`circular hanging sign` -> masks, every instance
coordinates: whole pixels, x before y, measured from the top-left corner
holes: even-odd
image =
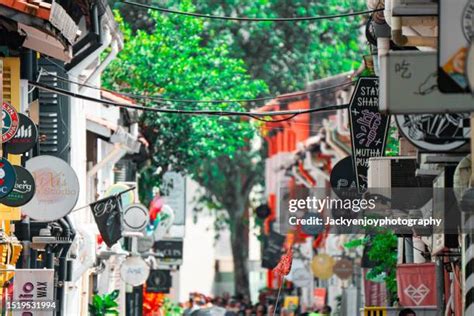
[[[14,137],[9,141],[5,145],[5,151],[11,154],[22,154],[28,151],[34,147],[38,140],[38,130],[36,126],[32,120],[27,116],[23,114],[19,113],[19,126],[17,131]]]
[[[103,198],[115,195],[122,192],[130,189],[130,186],[127,185],[123,183],[118,183],[111,185],[106,191]],[[135,195],[133,190],[127,192],[120,195],[122,204],[122,206],[124,209],[135,201]]]
[[[472,41],[470,46],[466,60],[465,71],[466,75],[470,89],[471,93],[472,92],[474,91],[474,47],[474,41]]]
[[[331,186],[333,190],[338,197],[342,199],[351,199],[360,197],[357,186],[356,175],[354,169],[354,165],[352,160],[352,156],[348,156],[339,161],[334,167],[331,172],[330,179]]]
[[[267,218],[271,213],[271,211],[268,205],[266,204],[262,204],[258,206],[255,211],[258,218],[263,219]]]
[[[447,152],[458,148],[466,144],[470,135],[470,122],[468,113],[450,113],[448,114],[432,114],[410,115],[397,115],[396,120],[400,133],[415,146],[422,150],[433,152]]]
[[[150,268],[146,262],[140,257],[133,256],[128,258],[121,264],[120,271],[121,279],[126,283],[133,286],[137,286],[141,285],[145,283],[150,273]]]
[[[344,258],[338,261],[337,261],[333,268],[333,271],[336,276],[343,280],[348,279],[352,276],[353,272],[353,265],[351,260]]]
[[[314,276],[322,280],[325,280],[330,278],[333,274],[334,259],[330,256],[326,254],[319,254],[313,257],[311,265]]]
[[[14,107],[10,104],[4,101],[2,107],[2,117],[3,121],[2,134],[2,143],[5,143],[11,140],[15,135],[18,129],[19,125],[19,116],[17,112]]]
[[[79,194],[79,182],[76,173],[67,163],[60,159],[52,156],[44,155],[30,159],[26,163],[26,169],[32,173],[36,186],[36,193],[31,201],[22,208],[22,212],[34,220],[47,222],[56,220],[65,216],[73,209],[77,202]]]
[[[153,246],[155,241],[154,240],[153,235],[148,235],[146,233],[144,237],[138,237],[137,240],[137,251],[140,253],[144,253],[150,251],[150,250]]]
[[[19,207],[24,205],[28,203],[33,197],[36,189],[35,184],[33,177],[29,171],[24,168],[20,166],[14,166],[15,171],[16,175],[16,181],[13,190],[4,198],[0,200],[0,203],[4,204],[11,207]]]
[[[0,198],[3,198],[7,196],[14,188],[16,180],[16,175],[14,167],[11,165],[9,161],[4,158],[0,158]]]
[[[125,210],[123,216],[123,220],[124,230],[126,231],[139,232],[144,231],[149,222],[149,214],[148,209],[144,206],[140,204],[130,204]]]

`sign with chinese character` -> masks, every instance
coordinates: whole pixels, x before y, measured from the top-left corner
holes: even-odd
[[[13,290],[13,298],[10,304],[10,306],[14,316],[28,315],[33,316],[49,316],[54,314],[56,308],[54,298],[54,269],[17,269],[15,272]]]
[[[405,51],[391,51],[386,55],[380,57],[380,95],[379,106],[381,111],[393,114],[415,114],[438,113],[453,113],[470,112],[474,110],[474,96],[464,93],[447,94],[441,92],[438,86],[437,56],[437,52]]]
[[[388,116],[384,115],[379,112],[379,89],[378,78],[366,77],[361,77],[358,81],[350,103],[349,110],[354,168],[356,175],[357,186],[360,192],[364,192],[367,188],[367,180],[368,162],[370,157],[379,157],[384,155],[387,136],[390,121]]]
[[[445,93],[464,93],[469,92],[469,87],[466,75],[466,66],[469,46],[474,34],[474,0],[441,0],[439,4],[439,39],[438,60],[439,64],[438,75],[438,84],[439,90]]]

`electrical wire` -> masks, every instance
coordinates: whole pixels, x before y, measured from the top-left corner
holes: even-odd
[[[203,100],[183,99],[167,98],[151,95],[140,95],[108,89],[88,84],[82,83],[60,76],[53,74],[42,68],[42,72],[52,77],[68,83],[89,88],[96,90],[109,92],[112,93],[116,93],[135,99],[151,100],[160,102],[167,101],[177,103],[207,103],[211,104],[226,103],[251,103],[276,99],[279,96],[272,96],[249,99],[225,99]],[[315,94],[320,95],[332,93],[334,89],[346,87],[355,85],[355,81],[349,81],[339,84],[337,84],[318,89],[292,93],[288,93],[292,97],[305,96],[303,95]]]
[[[157,11],[165,13],[181,15],[200,18],[213,19],[224,20],[229,21],[252,22],[290,22],[309,21],[326,20],[347,17],[369,14],[376,12],[382,11],[385,9],[381,8],[372,10],[349,12],[331,15],[315,16],[296,17],[278,18],[260,18],[238,17],[223,16],[211,15],[200,13],[180,11],[156,6],[138,3],[130,1],[120,1],[123,3],[129,5]]]
[[[284,121],[289,120],[299,115],[318,112],[324,112],[349,108],[347,104],[329,106],[318,108],[299,110],[271,111],[266,112],[230,111],[202,110],[189,110],[149,107],[140,105],[125,103],[119,103],[92,97],[72,92],[33,81],[29,81],[29,84],[40,89],[60,94],[66,96],[77,98],[97,103],[106,104],[112,106],[159,113],[166,114],[197,115],[218,116],[244,116],[266,122],[274,122],[266,119],[266,117],[283,116],[287,115],[290,117],[278,121]]]

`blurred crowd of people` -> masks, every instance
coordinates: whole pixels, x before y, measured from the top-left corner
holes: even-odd
[[[252,304],[249,298],[245,296],[231,296],[227,294],[213,298],[197,293],[191,293],[190,298],[185,307],[184,314],[186,316],[249,316],[253,315],[260,316],[271,316],[275,315],[282,316],[304,315],[311,316],[331,316],[331,307],[327,305],[321,308],[311,312],[301,312],[297,306],[290,308],[281,307],[282,300],[280,300],[277,305],[275,300],[262,299],[261,298],[257,304]]]

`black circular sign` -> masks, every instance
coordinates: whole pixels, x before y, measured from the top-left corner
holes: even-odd
[[[5,151],[11,154],[22,154],[28,151],[34,147],[38,140],[38,131],[36,126],[32,120],[27,116],[20,113],[19,116],[19,126],[17,131],[14,137],[9,141],[5,145]]]
[[[347,156],[349,157],[344,158],[337,163],[332,170],[330,177],[330,181],[332,189],[339,198],[344,199],[352,199],[360,197],[361,195],[358,191],[356,177],[352,160],[352,156]]]
[[[258,206],[255,211],[258,218],[263,219],[267,218],[270,215],[271,211],[268,205],[267,204],[263,204],[259,206]]]
[[[1,203],[11,207],[19,207],[24,205],[28,203],[33,197],[36,189],[34,179],[30,172],[24,168],[19,166],[13,166],[16,174],[16,181],[13,189],[7,196],[0,200]]]
[[[303,219],[305,220],[305,224],[301,224],[301,228],[304,233],[308,235],[315,236],[323,232],[325,228],[324,224],[324,220],[320,213],[315,213],[305,212],[304,216],[303,214]]]

